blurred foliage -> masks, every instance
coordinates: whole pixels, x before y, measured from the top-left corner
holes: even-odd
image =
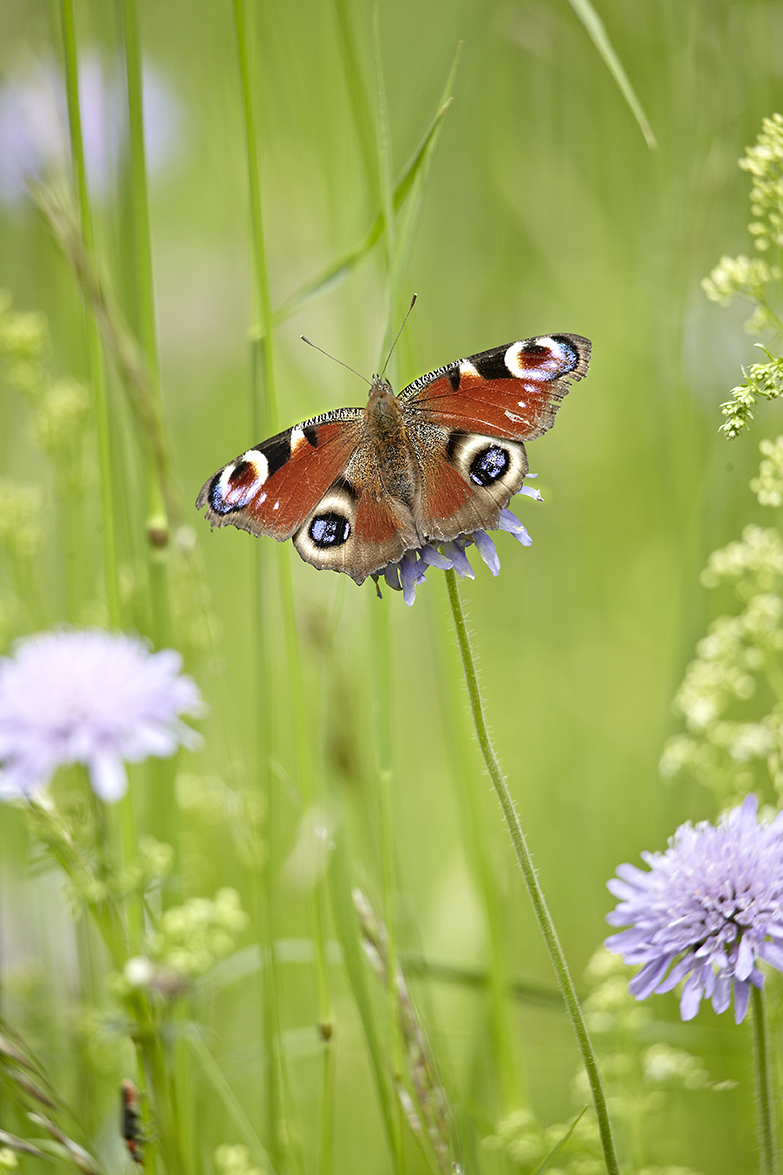
[[[568,396],[553,431],[528,449],[544,505],[522,500],[531,549],[499,535],[500,577],[481,567],[463,592],[479,657],[488,716],[566,952],[578,976],[605,935],[606,879],[644,848],[662,847],[679,822],[714,815],[713,799],[684,772],[677,787],[662,786],[657,767],[664,742],[681,728],[670,706],[700,638],[721,646],[721,697],[742,706],[749,676],[767,709],[732,715],[743,727],[775,713],[771,687],[748,651],[777,647],[779,582],[756,582],[751,556],[779,506],[776,441],[758,472],[758,436],[721,437],[720,405],[755,356],[741,304],[711,305],[699,285],[718,257],[746,252],[749,177],[736,164],[780,101],[783,10],[774,0],[728,0],[717,8],[660,0],[642,8],[608,0],[595,10],[659,143],[653,152],[574,10],[559,0],[400,1],[378,7],[378,43],[389,123],[392,193],[434,122],[459,41],[465,42],[422,195],[422,212],[394,305],[388,308],[383,236],[340,284],[277,324],[272,340],[280,427],[364,397],[358,381],[298,342],[302,332],[362,373],[378,369],[388,317],[398,323],[414,289],[420,297],[395,354],[395,385],[458,357],[537,332],[576,331],[593,339],[591,375]],[[200,978],[166,1015],[166,1053],[181,1092],[181,1142],[188,1172],[320,1171],[322,1088],[331,1088],[334,1170],[389,1170],[387,1135],[360,1017],[321,880],[340,852],[394,933],[397,949],[487,977],[470,985],[424,969],[407,983],[453,1111],[452,1134],[465,1169],[501,1175],[517,1163],[505,1142],[523,1133],[546,1156],[587,1100],[570,1090],[577,1055],[564,1014],[529,993],[553,982],[467,723],[440,573],[431,570],[413,608],[302,564],[291,550],[228,529],[212,534],[188,505],[209,473],[253,443],[262,380],[234,14],[231,4],[138,4],[146,83],[149,196],[162,414],[183,519],[167,548],[148,553],[146,441],[110,351],[107,360],[123,626],[180,649],[210,705],[203,752],[184,761],[177,791],[156,763],[133,770],[134,815],[139,829],[172,849],[172,869],[145,898],[148,923],[232,888],[250,919],[207,987]],[[19,635],[59,623],[105,623],[93,405],[82,291],[33,200],[0,183],[0,278],[10,297],[0,306],[0,470],[5,508],[0,526],[0,651]],[[375,143],[373,7],[364,0],[250,6],[260,102],[261,192],[273,312],[368,240],[382,208]],[[71,921],[59,876],[37,852],[19,811],[7,808],[0,821],[2,1013],[25,1034],[104,1167],[121,1170],[116,1089],[136,1064],[107,981],[105,949],[87,920]],[[745,1170],[753,1147],[748,1033],[706,1011],[682,1026],[673,997],[656,997],[641,1035],[599,1046],[608,1058],[630,1056],[639,1098],[651,1096],[652,1071],[681,1074],[688,1093],[655,1103],[656,1128],[632,1144],[623,1118],[620,1140],[635,1169]],[[88,158],[99,275],[130,335],[142,336],[123,96],[120,8],[83,0],[75,12],[80,58],[100,89]],[[66,158],[62,102],[54,97],[63,52],[59,8],[39,0],[10,0],[0,8],[0,170],[7,179],[23,128],[59,118],[60,149],[31,160],[52,181]],[[367,634],[380,608],[389,619],[392,669],[388,713],[395,764],[387,814],[377,776],[376,724],[383,674]],[[749,765],[769,790],[768,747],[737,758],[719,706],[706,729],[729,782],[716,798],[722,804]],[[776,297],[779,231],[757,199],[768,251],[721,281]],[[376,981],[366,994],[385,1057],[394,1056],[395,1007]],[[730,561],[742,529],[743,564],[734,579],[712,561],[716,590],[706,593],[698,578],[714,550]],[[280,559],[293,581],[299,657],[281,615]],[[781,432],[779,403],[755,405],[759,435]],[[24,1138],[29,1124],[6,1099],[0,1126]],[[424,1152],[404,1134],[409,1171],[431,1170]],[[569,1140],[593,1159],[589,1113]],[[706,1071],[729,1089],[688,1088],[687,1075]],[[381,862],[388,835],[395,871],[391,891]],[[302,763],[310,757],[318,795],[305,794]],[[319,971],[313,944],[320,925],[329,950]],[[254,649],[260,631],[271,672],[261,673]],[[67,803],[73,780],[54,784],[56,802]],[[740,592],[742,615],[728,617],[731,588]],[[278,1073],[279,1106],[269,1105],[270,1073]],[[469,825],[489,862],[483,879]],[[272,740],[269,761],[257,757],[262,736]],[[527,983],[524,997],[509,997],[512,979]],[[471,787],[469,816],[455,779]],[[269,1058],[266,1016],[279,1044]],[[503,973],[487,972],[495,948]],[[23,1170],[49,1169],[28,1155]]]

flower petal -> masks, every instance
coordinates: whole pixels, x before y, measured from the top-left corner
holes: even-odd
[[[748,982],[735,978],[733,984],[734,989],[735,1021],[738,1024],[743,1021],[747,1011],[750,993],[750,985]]]
[[[493,541],[485,531],[481,530],[476,530],[472,535],[473,540],[481,557],[490,570],[493,576],[497,576],[500,571],[500,562],[498,554]]]
[[[405,603],[410,607],[415,602],[416,588],[417,584],[423,582],[425,577],[423,571],[419,571],[419,562],[415,551],[406,551],[400,562],[400,576]]]
[[[106,753],[96,755],[89,761],[88,766],[92,787],[98,797],[106,802],[115,802],[123,797],[127,789],[127,772],[121,759],[116,755]]]
[[[528,546],[532,545],[532,540],[523,524],[519,521],[513,513],[507,509],[503,509],[500,513],[498,525],[498,528],[509,532],[514,535],[523,546]]]
[[[693,1019],[697,1014],[702,994],[702,985],[700,980],[695,973],[689,977],[684,986],[680,1004],[681,1020],[686,1021]]]
[[[462,547],[456,542],[447,542],[443,544],[443,550],[452,562],[453,568],[457,575],[461,578],[475,579],[475,575],[468,559]]]
[[[731,977],[727,969],[723,969],[716,977],[712,997],[712,1005],[715,1012],[719,1014],[725,1012],[728,1008],[730,1004],[731,994]]]
[[[423,561],[427,564],[443,570],[448,570],[453,566],[452,560],[440,551],[432,544],[427,544],[420,549],[420,555]]]

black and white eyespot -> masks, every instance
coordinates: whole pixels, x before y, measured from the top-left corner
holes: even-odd
[[[307,531],[308,537],[315,546],[322,549],[332,548],[341,546],[349,539],[351,532],[351,523],[345,515],[336,511],[328,511],[314,516],[308,525]]]
[[[209,504],[214,512],[220,514],[227,514],[242,508],[257,494],[261,502],[265,499],[262,489],[270,474],[269,463],[264,453],[257,449],[250,449],[234,462],[223,469],[213,480],[209,494]]]
[[[515,377],[539,381],[547,381],[563,376],[576,369],[579,363],[579,353],[575,346],[565,336],[540,336],[534,339],[519,341],[511,344],[506,350],[503,357],[508,372]]]
[[[327,567],[343,561],[347,548],[352,546],[357,497],[352,487],[347,482],[332,487],[293,537],[294,546],[302,557],[318,566]]]
[[[511,463],[511,457],[509,451],[499,443],[482,448],[471,460],[469,476],[471,481],[478,485],[485,486],[493,484],[504,476],[508,470]]]
[[[485,488],[499,486],[504,489],[520,485],[527,471],[527,461],[523,445],[518,442],[477,435],[454,432],[449,439],[448,450],[449,456],[464,478],[473,485]]]

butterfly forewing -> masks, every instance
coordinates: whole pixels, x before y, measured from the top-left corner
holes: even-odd
[[[583,378],[587,371],[591,346],[588,339],[572,334],[559,334],[522,340],[471,356],[416,380],[400,393],[400,398],[412,409],[448,428],[512,439],[533,439],[552,427],[556,412],[572,381]]]
[[[282,541],[292,536],[314,509],[345,468],[355,447],[363,410],[346,408],[301,423],[245,452],[214,474],[201,489],[196,504],[199,509],[206,506],[206,516],[213,526],[234,525],[258,536],[268,535]]]

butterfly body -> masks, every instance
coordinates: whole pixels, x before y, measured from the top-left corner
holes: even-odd
[[[246,451],[210,477],[196,500],[213,526],[232,525],[282,541],[291,537],[300,556],[318,568],[346,572],[358,583],[400,560],[406,551],[498,526],[500,513],[521,486],[528,469],[524,443],[551,428],[557,408],[571,383],[587,373],[591,343],[579,335],[563,334],[523,340],[469,357],[418,378],[397,396],[383,376],[374,376],[365,408],[344,408],[309,419]]]
[[[126,1080],[121,1083],[121,1133],[130,1156],[137,1165],[143,1166],[143,1144],[144,1140],[141,1127],[141,1116],[138,1090],[132,1081]]]

